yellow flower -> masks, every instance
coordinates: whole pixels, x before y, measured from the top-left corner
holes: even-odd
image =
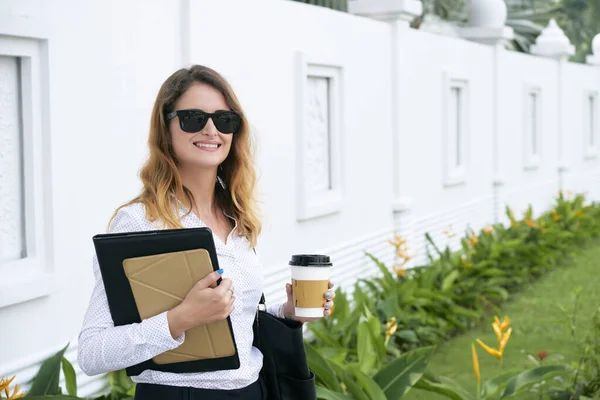
[[[479,238],[473,233],[472,232],[469,236],[468,243],[470,247],[474,247],[479,241]]]
[[[390,240],[388,241],[391,245],[395,247],[398,252],[406,243],[406,240],[396,233],[394,233],[394,240]]]
[[[500,341],[499,347],[499,351],[501,354],[502,355],[510,337],[512,332],[512,328],[509,328],[505,334],[502,337]]]
[[[493,231],[494,233],[494,228],[492,226],[488,225],[485,227],[484,227],[483,231],[486,236],[489,236]]]
[[[566,195],[569,196],[573,195],[573,192],[570,190],[566,190]]]
[[[401,268],[401,266],[399,265],[393,268],[397,275],[397,277],[400,277],[404,275],[406,271],[405,269]]]
[[[473,367],[474,369],[476,382],[479,383],[481,379],[480,375],[480,371],[478,357],[476,351],[475,345],[472,343],[472,351]]]
[[[502,361],[502,359],[504,350],[507,344],[512,332],[512,328],[509,328],[510,320],[506,315],[501,323],[499,319],[496,315],[494,318],[494,323],[492,323],[492,327],[497,337],[498,343],[498,349],[491,348],[483,343],[480,339],[476,339],[479,344],[483,347],[486,352]]]
[[[529,226],[531,228],[536,228],[537,226],[537,225],[533,219],[534,218],[529,217],[524,220],[525,224]]]
[[[20,385],[15,385],[15,386],[11,395],[10,396],[6,396],[8,397],[7,400],[14,400],[18,399],[23,398],[25,394],[23,393],[19,393],[20,391]]]
[[[2,378],[0,381],[0,392],[4,391],[7,398],[8,396],[9,398],[9,387],[12,382],[15,378],[15,376],[13,376],[13,377],[9,379],[7,378]]]
[[[397,318],[393,317],[386,323],[386,334],[385,332],[386,337],[390,337],[396,332],[398,325],[397,327],[396,319]]]
[[[448,228],[443,231],[443,234],[449,238],[456,236],[456,232],[455,234],[452,230],[452,228],[451,224]]]
[[[509,320],[508,316],[505,316],[500,326],[501,331],[503,331],[507,329],[509,327],[510,323],[510,318]]]
[[[398,326],[396,322],[396,319],[397,318],[393,317],[386,323],[385,342],[386,347],[391,337],[393,336],[396,331]]]
[[[500,322],[499,318],[496,316],[495,315],[493,325],[496,325],[502,334],[509,326],[510,324],[510,320],[507,315],[504,317],[502,322]]]
[[[581,210],[577,210],[576,213],[577,218],[581,219],[584,215],[584,214]]]
[[[464,267],[469,268],[473,266],[471,262],[467,261],[467,256],[463,254],[461,257],[461,261]]]
[[[25,393],[19,393],[20,391],[20,385],[15,385],[11,395],[9,388],[10,385],[15,378],[15,376],[9,379],[3,377],[0,381],[0,392],[4,391],[6,398],[6,400],[15,400],[24,397]]]
[[[557,209],[553,209],[552,212],[552,216],[554,221],[559,221],[561,219],[560,214],[559,216],[556,210]]]
[[[476,339],[477,343],[479,343],[486,352],[491,355],[499,359],[500,360],[502,360],[502,353],[501,353],[496,349],[492,348],[488,346],[479,339]]]
[[[495,333],[497,337],[498,341],[498,346],[500,346],[502,335],[502,333],[500,329],[500,324],[493,323],[492,326]]]

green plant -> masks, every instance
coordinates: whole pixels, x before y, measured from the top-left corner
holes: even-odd
[[[63,356],[69,345],[68,343],[65,347],[43,362],[33,380],[30,388],[28,392],[20,397],[8,396],[8,388],[6,392],[8,400],[20,398],[36,400],[51,399],[76,400],[122,400],[133,399],[135,391],[135,385],[123,370],[109,373],[110,393],[90,398],[85,398],[77,397],[77,384],[76,375],[72,364]],[[61,368],[65,379],[66,393],[65,395],[59,383]],[[3,388],[3,383],[7,382],[6,385],[7,388],[10,381],[3,380],[0,384],[0,388]],[[17,387],[14,392],[19,392]]]
[[[550,376],[569,369],[565,364],[541,365],[527,369],[517,368],[502,372],[502,363],[504,351],[513,329],[509,327],[509,321],[506,317],[502,324],[497,317],[492,325],[498,339],[498,349],[492,348],[484,344],[481,340],[477,340],[487,353],[499,359],[499,367],[496,375],[484,382],[481,381],[481,374],[478,358],[474,342],[471,346],[476,386],[475,397],[448,377],[438,377],[427,374],[414,386],[419,389],[440,394],[455,400],[463,400],[502,399],[523,394],[533,386],[542,382]]]
[[[597,309],[591,320],[591,326],[589,331],[585,337],[580,340],[577,339],[577,333],[576,322],[579,309],[578,310],[580,292],[580,288],[575,288],[574,293],[573,310],[569,313],[564,306],[558,306],[563,314],[566,329],[569,331],[574,344],[579,349],[580,359],[568,373],[556,378],[556,383],[549,388],[552,394],[552,399],[562,400],[583,399],[600,399],[600,308]],[[533,363],[537,363],[536,359],[532,358]]]
[[[600,234],[600,207],[594,203],[586,205],[584,196],[559,192],[553,209],[535,218],[531,206],[525,210],[522,219],[518,219],[512,209],[506,208],[508,224],[488,225],[479,232],[467,231],[461,241],[461,249],[453,253],[448,246],[441,250],[427,233],[426,237],[431,249],[428,264],[404,270],[404,265],[410,258],[405,240],[397,236],[390,242],[395,248],[400,263],[389,268],[371,254],[366,255],[380,271],[380,276],[358,281],[352,288],[352,303],[339,286],[336,292],[336,305],[331,316],[307,325],[314,337],[310,344],[327,361],[350,367],[359,361],[364,375],[374,374],[383,363],[389,363],[406,352],[439,343],[478,324],[509,298],[510,294],[538,278],[572,254],[575,248]],[[331,374],[317,377],[326,389],[346,393],[362,389],[342,386],[345,378],[352,377],[352,370],[339,375]],[[434,378],[425,373],[425,378],[417,387],[429,384],[439,388],[450,381],[445,378]],[[518,382],[526,378],[530,384],[542,369],[523,373]],[[491,383],[499,390],[498,377],[485,387],[487,395],[491,395]],[[370,336],[376,338],[379,329],[379,338],[370,343],[363,339]],[[325,385],[333,379],[337,379],[338,384]],[[355,398],[365,398],[352,392]]]
[[[434,347],[424,347],[401,354],[397,350],[389,348],[389,338],[395,333],[397,326],[394,319],[387,322],[385,326],[365,307],[356,327],[356,341],[350,346],[343,344],[344,336],[338,334],[335,339],[326,339],[328,345],[324,347],[317,347],[305,342],[309,366],[316,376],[318,399],[331,399],[385,400],[399,399],[415,385],[425,371],[429,357]],[[338,304],[336,313],[340,311]]]

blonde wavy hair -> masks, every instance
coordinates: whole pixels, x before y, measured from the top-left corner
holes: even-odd
[[[218,73],[212,69],[201,65],[195,65],[189,68],[183,68],[175,72],[162,84],[155,101],[152,112],[148,142],[149,156],[139,173],[144,187],[137,197],[117,208],[110,220],[109,226],[120,209],[134,203],[140,202],[145,206],[147,218],[152,222],[161,221],[168,228],[183,228],[175,202],[180,199],[190,212],[194,203],[193,195],[182,183],[178,168],[178,161],[172,145],[171,135],[164,116],[175,110],[175,102],[195,83],[205,83],[222,93],[228,106],[242,116],[240,130],[233,134],[230,152],[220,167],[219,176],[226,182],[226,189],[215,188],[215,199],[218,205],[223,211],[237,220],[237,233],[241,236],[246,237],[251,246],[255,246],[262,228],[254,195],[256,176],[253,162],[254,158],[253,145],[248,122],[237,97],[228,82]]]

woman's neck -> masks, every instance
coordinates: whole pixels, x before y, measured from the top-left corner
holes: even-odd
[[[192,206],[196,212],[206,215],[211,215],[215,210],[215,203],[214,199],[215,193],[215,185],[217,173],[217,169],[180,168],[180,174],[183,184],[192,194],[195,202]]]

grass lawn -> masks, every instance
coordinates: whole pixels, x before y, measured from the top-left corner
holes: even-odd
[[[584,337],[589,329],[592,315],[600,306],[600,242],[596,242],[581,251],[567,266],[559,267],[520,292],[504,305],[500,319],[505,315],[509,315],[513,332],[504,352],[504,368],[524,366],[533,367],[533,363],[527,358],[528,354],[535,354],[539,351],[547,351],[550,355],[558,353],[562,355],[569,361],[577,361],[577,348],[567,325],[566,318],[559,308],[561,305],[567,309],[570,319],[573,314],[575,288],[581,288],[578,304],[576,327],[577,340]],[[450,377],[474,394],[475,380],[472,366],[471,345],[478,338],[491,347],[497,348],[497,339],[491,327],[493,315],[487,324],[467,333],[439,346],[429,365],[429,370],[435,374]],[[477,343],[476,345],[483,382],[497,373],[499,361],[485,352]],[[433,400],[445,398],[441,396],[415,389],[406,394],[404,400]]]

